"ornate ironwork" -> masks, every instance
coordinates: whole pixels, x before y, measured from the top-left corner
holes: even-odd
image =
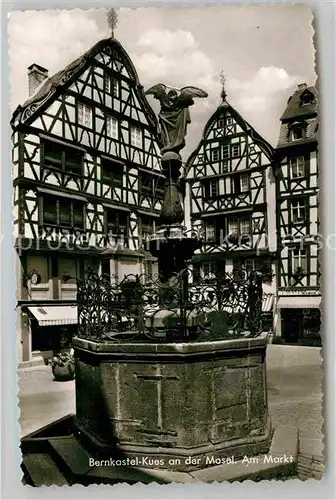
[[[202,282],[192,283],[192,274],[189,268],[173,276],[167,281],[163,282],[158,278],[145,275],[127,275],[119,282],[114,275],[108,279],[93,272],[89,273],[86,279],[78,282],[77,289],[78,311],[78,336],[98,341],[116,341],[125,340],[140,341],[199,341],[258,335],[261,329],[262,305],[262,292],[261,275],[242,273],[238,278],[226,272],[212,280],[204,278]]]

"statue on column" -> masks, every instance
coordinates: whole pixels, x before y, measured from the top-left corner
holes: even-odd
[[[153,95],[155,99],[160,100],[161,109],[158,115],[160,129],[161,153],[172,152],[179,154],[179,152],[185,145],[185,138],[187,131],[187,125],[191,122],[190,118],[189,107],[194,104],[194,97],[204,98],[209,95],[201,89],[191,86],[184,87],[180,89],[172,89],[166,92],[167,86],[161,83],[158,83],[150,88],[144,93],[147,95]]]

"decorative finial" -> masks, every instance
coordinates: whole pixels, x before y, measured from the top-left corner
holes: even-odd
[[[227,95],[225,89],[226,78],[223,70],[221,70],[220,75],[220,80],[222,87],[221,93],[221,97],[223,101],[225,100]]]
[[[114,38],[114,31],[118,21],[118,17],[117,13],[115,9],[110,9],[107,13],[107,21],[111,31],[111,37]]]

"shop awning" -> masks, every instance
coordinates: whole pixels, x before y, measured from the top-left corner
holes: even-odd
[[[268,294],[265,293],[263,296],[262,305],[262,312],[268,312],[272,311],[274,298],[274,295],[270,293]]]
[[[310,296],[304,295],[306,296],[292,296],[280,297],[277,304],[277,308],[279,309],[296,308],[300,309],[305,308],[319,308],[321,303],[321,296]]]
[[[78,320],[77,315],[77,305],[61,305],[59,306],[29,306],[28,309],[38,322],[39,326],[49,326],[62,325],[77,324]]]

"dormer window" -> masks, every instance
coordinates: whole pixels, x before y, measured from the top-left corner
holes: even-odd
[[[299,140],[303,138],[303,129],[301,127],[297,127],[292,130],[292,140]]]
[[[289,126],[290,136],[291,140],[294,141],[300,140],[305,138],[306,133],[305,128],[306,128],[305,123],[295,123]]]
[[[310,91],[309,93],[308,91],[301,95],[301,105],[306,105],[311,104],[314,100],[314,96]]]

